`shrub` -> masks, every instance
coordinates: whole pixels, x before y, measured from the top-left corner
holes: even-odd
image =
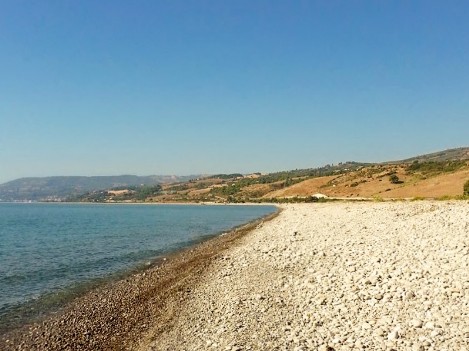
[[[469,196],[469,180],[464,184],[464,188],[463,195],[468,196]]]
[[[437,197],[436,200],[442,201],[446,201],[455,199],[455,197],[454,196],[446,195],[442,195],[444,196]]]
[[[436,175],[442,173],[448,173],[453,172],[465,166],[466,162],[462,160],[457,160],[453,161],[444,161],[436,162],[438,161],[415,162],[407,167],[407,172],[410,173],[420,172],[421,174],[425,174]]]
[[[392,174],[389,178],[390,182],[393,184],[397,184],[401,183],[400,179],[399,178],[396,174]]]
[[[316,197],[309,195],[311,196],[306,197],[305,202],[310,203],[314,202],[318,202],[319,199]]]

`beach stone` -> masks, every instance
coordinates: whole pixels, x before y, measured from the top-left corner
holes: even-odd
[[[387,339],[390,340],[395,340],[399,338],[399,334],[397,330],[394,330],[392,331],[387,335]]]
[[[429,321],[430,322],[425,323],[424,328],[427,329],[434,329],[435,325],[433,322]]]
[[[422,328],[423,325],[423,321],[418,319],[412,319],[410,323],[411,326],[415,328]]]

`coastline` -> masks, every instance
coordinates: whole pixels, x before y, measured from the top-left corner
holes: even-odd
[[[277,212],[233,228],[228,232],[218,233],[191,246],[171,252],[153,261],[150,265],[135,269],[120,279],[100,285],[79,296],[60,309],[26,325],[8,331],[0,336],[0,350],[94,350],[98,349],[115,350],[134,348],[148,328],[168,319],[170,312],[166,307],[176,298],[178,293],[193,286],[203,271],[217,255],[236,244],[238,240],[259,225],[277,216],[281,210],[277,206]]]
[[[342,350],[467,350],[469,339],[469,208],[465,202],[419,201],[415,202],[352,202],[282,205],[276,214],[167,257],[163,263],[78,299],[65,311],[44,321],[17,331],[8,342],[3,338],[0,342],[1,350],[96,350],[137,350],[141,351],[174,350],[261,350],[272,349],[337,351]]]

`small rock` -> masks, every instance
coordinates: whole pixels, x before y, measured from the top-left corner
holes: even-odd
[[[321,294],[316,296],[316,304],[319,305],[325,305],[327,301],[327,299],[325,295]]]
[[[362,324],[362,329],[367,330],[371,329],[371,325],[367,322],[366,322]]]
[[[390,340],[395,340],[399,338],[399,334],[397,330],[394,330],[392,331],[387,335],[387,339]]]
[[[413,319],[412,321],[411,319],[410,325],[415,328],[422,328],[423,324],[423,321],[418,319]]]
[[[379,336],[384,336],[385,334],[385,330],[383,328],[380,328],[376,329],[374,333]]]
[[[435,327],[433,322],[427,322],[426,324],[425,322],[424,328],[427,329],[434,329],[434,327]]]

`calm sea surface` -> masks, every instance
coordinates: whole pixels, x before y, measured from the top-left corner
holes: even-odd
[[[0,329],[4,323],[11,324],[12,318],[19,320],[26,315],[59,303],[77,290],[82,291],[98,281],[142,266],[168,252],[182,248],[275,211],[274,206],[252,206],[128,205],[121,204],[111,205],[81,204],[14,204],[0,203]]]

